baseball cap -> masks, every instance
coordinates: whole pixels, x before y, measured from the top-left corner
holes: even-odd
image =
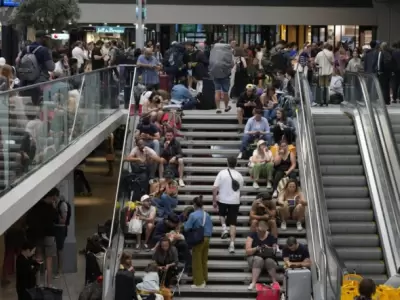
[[[258,147],[263,144],[266,144],[266,141],[262,140],[259,140],[257,143],[257,147]]]
[[[6,63],[6,59],[4,57],[0,57],[0,67],[4,66]]]
[[[143,202],[150,199],[150,196],[146,194],[141,197],[140,202]]]
[[[254,85],[252,84],[247,84],[246,87],[246,89],[254,89]]]
[[[38,38],[46,37],[50,38],[50,36],[46,31],[42,30],[38,30],[37,32],[36,30],[35,37]]]

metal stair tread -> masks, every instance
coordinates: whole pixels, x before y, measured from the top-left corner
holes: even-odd
[[[183,157],[184,163],[190,163],[209,164],[225,164],[225,166],[227,162],[226,158],[204,157]],[[248,160],[240,159],[238,159],[238,165],[246,165],[248,164]]]
[[[200,166],[185,166],[184,171],[185,169],[185,173],[198,173],[196,172],[203,173],[215,173],[215,176],[220,170],[221,172],[221,167],[204,166],[198,167]],[[235,170],[243,174],[249,172],[249,168],[247,167],[236,167]],[[191,176],[193,175],[188,175]]]
[[[213,124],[208,124],[202,123],[194,124],[188,123],[190,124],[184,124],[183,122],[182,127],[182,129],[185,130],[211,130],[237,130],[240,128],[244,128],[244,125],[234,124],[217,124],[219,125]]]
[[[214,146],[218,145],[225,146],[240,146],[241,142],[240,140],[187,140],[181,139],[180,142],[181,146],[190,146],[194,145],[201,146],[206,146],[208,147],[214,145]]]
[[[211,155],[222,155],[237,156],[239,153],[239,149],[216,149],[205,148],[201,149],[184,149],[185,156],[186,155]]]
[[[235,138],[242,137],[243,135],[243,133],[233,132],[222,132],[202,131],[187,131],[183,133],[183,134],[185,138],[189,137],[196,138]]]

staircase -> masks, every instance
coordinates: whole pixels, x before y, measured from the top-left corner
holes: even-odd
[[[265,187],[255,191],[248,173],[247,161],[239,160],[237,169],[245,177],[245,186],[242,190],[242,204],[238,221],[236,247],[236,251],[233,255],[228,253],[229,240],[224,240],[220,238],[222,231],[218,216],[212,205],[212,186],[218,172],[227,167],[226,157],[238,154],[242,134],[238,133],[238,126],[235,112],[218,115],[213,111],[187,111],[183,120],[183,130],[185,138],[180,141],[185,155],[185,179],[186,187],[179,189],[179,204],[176,210],[177,214],[182,212],[185,207],[190,205],[193,198],[200,194],[204,194],[205,209],[211,214],[214,225],[213,236],[210,241],[209,265],[209,280],[205,289],[193,289],[189,286],[193,283],[185,274],[180,285],[181,294],[174,297],[184,300],[206,298],[212,300],[227,298],[234,300],[250,298],[255,298],[255,291],[248,291],[247,287],[251,280],[251,274],[247,264],[244,250],[245,240],[249,232],[249,212],[256,195],[261,191],[265,191]],[[138,277],[143,276],[143,271],[151,259],[152,252],[134,252],[134,265]],[[279,244],[283,246],[288,236],[293,235],[299,238],[299,242],[306,243],[305,231],[300,232],[296,230],[295,223],[288,223],[288,230],[280,233],[279,238]],[[259,282],[269,283],[269,279],[264,272]],[[125,241],[130,244],[134,241]]]
[[[387,272],[380,243],[379,233],[375,221],[374,212],[355,130],[352,119],[342,113],[334,114],[318,114],[314,113],[313,118],[324,191],[327,203],[329,220],[332,234],[333,245],[336,249],[339,256],[345,264],[349,272],[355,272],[361,275],[374,280],[378,284],[384,283],[387,278]]]

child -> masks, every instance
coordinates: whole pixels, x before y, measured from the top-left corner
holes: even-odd
[[[150,293],[158,293],[160,289],[160,281],[158,273],[158,267],[156,263],[155,262],[151,262],[146,268],[146,272],[141,283],[138,283],[136,286],[139,293],[143,292]]]

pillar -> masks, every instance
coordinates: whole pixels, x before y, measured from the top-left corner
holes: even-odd
[[[65,241],[63,255],[63,263],[64,273],[77,273],[77,247],[76,243],[75,220],[75,211],[74,198],[75,194],[74,187],[74,175],[72,171],[71,173],[64,178],[58,185],[60,193],[70,205],[71,209],[71,213],[70,224],[68,227],[68,233]]]

